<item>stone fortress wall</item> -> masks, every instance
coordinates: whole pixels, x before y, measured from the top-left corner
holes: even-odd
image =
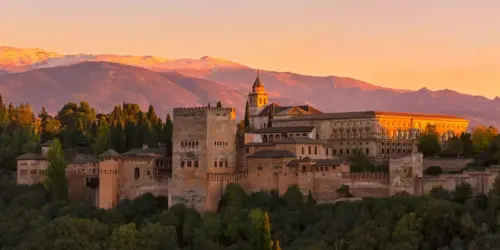
[[[185,203],[199,210],[205,210],[205,207],[213,207],[215,200],[210,197],[214,195],[207,192],[208,183],[207,174],[214,173],[234,173],[236,169],[236,118],[235,109],[231,108],[203,107],[195,107],[191,108],[180,108],[174,109],[173,124],[173,138],[172,142],[173,146],[172,163],[172,178],[168,185],[169,199],[169,204],[174,205],[178,203]]]

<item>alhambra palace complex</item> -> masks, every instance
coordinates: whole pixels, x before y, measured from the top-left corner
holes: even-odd
[[[248,192],[277,190],[282,196],[290,185],[297,185],[306,196],[310,191],[318,202],[333,202],[339,198],[336,190],[343,185],[348,185],[354,197],[381,197],[405,191],[411,194],[420,195],[430,191],[433,187],[440,186],[449,189],[462,182],[470,182],[475,192],[487,192],[500,171],[493,167],[483,172],[465,172],[458,174],[443,174],[431,177],[423,176],[423,169],[429,166],[465,165],[464,160],[425,160],[416,148],[416,137],[429,124],[434,125],[443,142],[467,130],[468,121],[454,116],[370,111],[339,113],[324,113],[310,106],[282,106],[269,102],[264,86],[257,75],[248,98],[251,129],[245,133],[237,131],[236,113],[234,108],[201,107],[179,108],[174,109],[172,150],[171,157],[165,148],[152,148],[144,147],[120,154],[110,150],[97,157],[89,155],[77,155],[70,161],[66,169],[69,185],[69,198],[89,201],[101,208],[111,208],[123,199],[132,199],[147,192],[168,197],[170,206],[181,202],[200,210],[216,210],[224,189],[228,183],[238,183]],[[44,173],[48,166],[46,155],[50,144],[42,144],[42,154],[26,154],[19,157],[17,165],[17,183],[31,185],[43,181]],[[389,162],[389,173],[378,172],[352,173],[346,157],[353,154],[355,150],[360,150],[376,162]]]

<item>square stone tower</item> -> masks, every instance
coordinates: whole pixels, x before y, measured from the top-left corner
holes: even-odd
[[[173,138],[172,142],[173,146],[172,161],[172,179],[169,184],[169,202],[170,206],[181,203],[199,210],[205,210],[206,202],[214,202],[206,200],[207,194],[207,173],[231,173],[235,172],[236,166],[236,118],[235,109],[231,108],[203,107],[194,107],[192,108],[178,108],[174,109],[173,123]]]

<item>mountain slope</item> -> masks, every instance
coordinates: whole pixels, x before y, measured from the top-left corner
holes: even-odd
[[[189,84],[181,85],[189,81],[193,85],[202,85],[209,89],[226,89],[225,87],[213,82],[206,80],[195,79],[180,75],[175,76],[175,82],[162,74],[138,67],[106,62],[84,62],[68,66],[33,70],[22,73],[0,75],[0,92],[6,100],[12,101],[13,103],[28,102],[38,111],[43,105],[51,112],[58,111],[66,102],[78,102],[84,100],[96,107],[98,111],[107,112],[111,110],[114,105],[124,102],[133,102],[138,104],[145,110],[149,104],[153,104],[159,114],[165,114],[175,107],[194,106],[205,105],[209,102],[214,103],[219,100],[213,96],[208,96],[204,90],[189,89]],[[226,102],[230,102],[235,104],[244,105],[243,95],[233,91],[227,90]],[[196,84],[197,80],[203,83]]]
[[[256,70],[234,62],[208,57],[197,59],[166,59],[148,56],[90,55],[62,55],[37,49],[25,50],[8,47],[10,51],[8,55],[0,49],[0,92],[9,100],[17,102],[28,101],[36,106],[46,105],[51,110],[57,110],[66,101],[86,100],[102,109],[107,110],[114,105],[123,101],[137,102],[143,107],[151,103],[160,110],[166,112],[174,107],[203,105],[221,100],[226,105],[234,106],[242,113],[248,92],[256,76]],[[261,70],[259,74],[272,101],[285,105],[308,103],[325,112],[376,110],[454,114],[470,119],[473,124],[482,124],[500,126],[500,98],[490,99],[483,97],[464,94],[449,90],[431,91],[425,88],[416,91],[389,89],[351,78],[332,76],[323,77],[302,75],[288,72],[277,72]],[[23,73],[9,74],[4,73],[34,69]],[[117,62],[123,64],[98,62],[98,61]],[[143,68],[128,66],[122,64],[139,66]]]

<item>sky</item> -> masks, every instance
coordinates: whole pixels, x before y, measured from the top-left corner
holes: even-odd
[[[234,61],[251,67],[279,71],[286,71],[310,75],[331,75],[351,77],[381,86],[402,89],[418,89],[426,87],[432,90],[450,89],[465,93],[491,97],[500,96],[500,4],[498,0],[327,0],[137,0],[0,0],[0,45],[31,48],[35,47],[66,54],[74,53],[151,55],[168,58],[197,58],[208,56]]]

